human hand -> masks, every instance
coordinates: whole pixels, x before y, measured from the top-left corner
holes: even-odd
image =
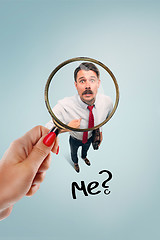
[[[78,119],[75,119],[70,122],[69,122],[68,126],[72,127],[73,128],[80,128],[80,123],[82,118]]]
[[[5,153],[0,161],[0,220],[6,217],[11,213],[13,205],[20,199],[25,195],[32,196],[39,188],[41,183],[44,179],[46,172],[50,165],[51,157],[51,151],[57,153],[59,149],[58,145],[58,141],[54,133],[49,133],[47,136],[48,129],[41,126],[37,126],[32,129],[28,132],[22,137],[16,140],[11,144],[9,148]]]

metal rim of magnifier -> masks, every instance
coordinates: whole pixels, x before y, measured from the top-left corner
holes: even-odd
[[[69,129],[69,130],[81,132],[94,130],[97,129],[102,126],[109,121],[114,114],[117,108],[119,100],[119,89],[118,84],[114,75],[109,68],[99,61],[96,61],[98,60],[87,57],[77,57],[70,59],[63,62],[56,67],[51,73],[46,83],[45,88],[45,94],[44,92],[45,98],[45,103],[48,110],[56,126],[60,127],[62,129]],[[49,88],[51,81],[58,70],[59,70],[66,65],[76,61],[89,61],[95,63],[99,65],[107,71],[113,80],[116,91],[116,98],[114,106],[112,111],[110,114],[104,121],[92,128],[81,129],[77,128],[73,128],[65,124],[58,119],[54,114],[50,106],[49,100],[48,96]]]

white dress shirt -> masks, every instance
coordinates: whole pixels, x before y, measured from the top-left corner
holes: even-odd
[[[81,117],[80,128],[84,129],[88,128],[89,114],[88,105],[81,100],[78,94],[75,95],[71,97],[66,97],[63,99],[58,101],[57,105],[52,109],[53,112],[58,119],[65,124],[68,125],[68,123],[74,119],[80,119]],[[94,116],[94,126],[95,126],[101,123],[108,117],[111,112],[113,108],[113,104],[111,98],[103,94],[101,94],[97,93],[96,98],[92,112]],[[79,140],[82,140],[83,136],[83,132],[69,131],[70,135],[75,138]],[[55,125],[52,120],[46,124],[46,128],[50,129]],[[90,138],[92,134],[92,131],[88,131],[88,138]]]

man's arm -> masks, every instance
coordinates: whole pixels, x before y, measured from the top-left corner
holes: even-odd
[[[79,119],[74,119],[67,124],[69,126],[75,128],[80,128],[80,126],[81,118]],[[56,125],[54,123],[52,119],[51,121],[46,124],[45,127],[47,127],[49,129],[54,128],[52,127]],[[61,129],[60,132],[61,133],[72,131],[68,129]]]
[[[73,120],[69,122],[70,119],[72,119],[71,115],[66,115],[66,112],[64,106],[65,105],[64,102],[65,99],[61,100],[56,104],[52,110],[55,116],[63,123],[73,128],[80,128],[81,117],[80,119],[73,119]],[[54,119],[51,120],[44,126],[49,129],[50,129],[54,127],[55,126],[54,121]],[[65,129],[61,129],[60,133],[67,132],[71,131],[72,130]],[[68,101],[67,99],[66,101]]]

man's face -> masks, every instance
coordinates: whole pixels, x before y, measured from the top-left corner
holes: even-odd
[[[98,89],[100,85],[100,81],[97,76],[95,72],[91,70],[87,71],[83,70],[80,70],[77,74],[77,81],[75,82],[75,86],[82,101],[88,104],[88,105],[92,105],[95,101],[95,99]]]

